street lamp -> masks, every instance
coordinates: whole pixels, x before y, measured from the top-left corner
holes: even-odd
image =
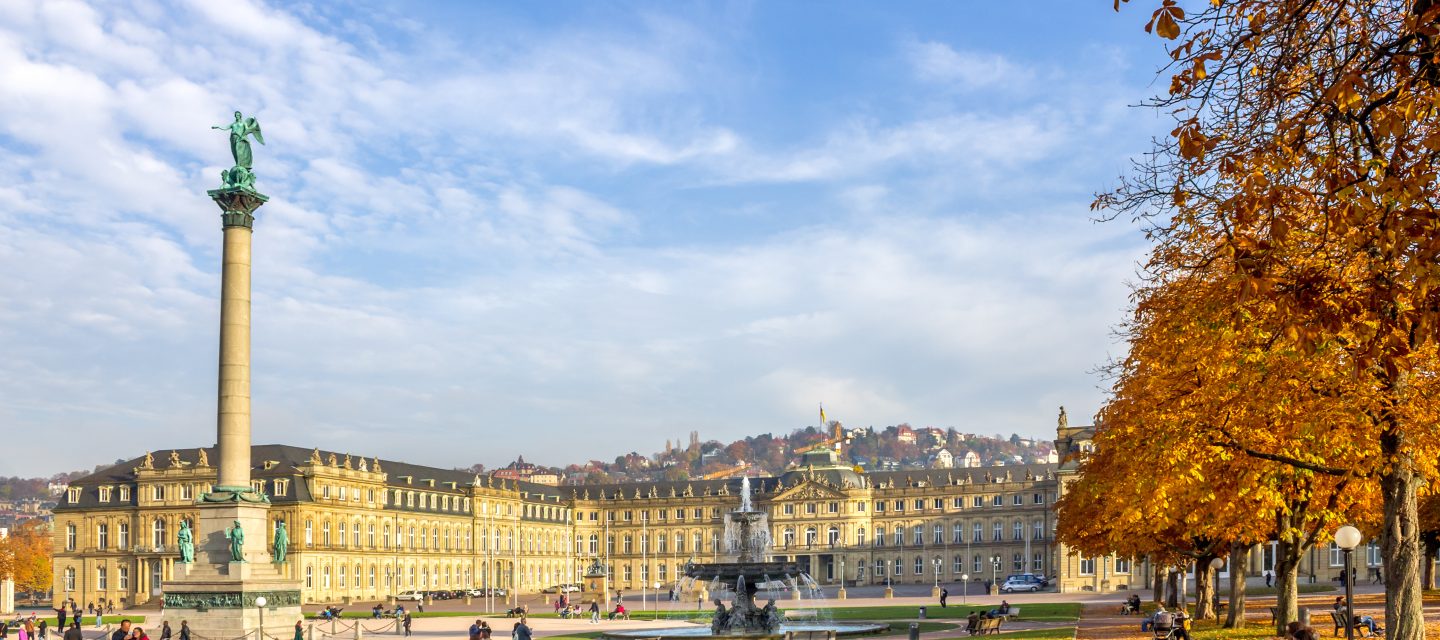
[[[970,578],[968,574],[962,574],[961,578],[962,582],[962,605],[968,605],[968,601],[967,597],[968,593],[968,582]]]
[[[1353,592],[1353,580],[1351,574],[1352,551],[1360,544],[1363,534],[1356,528],[1347,524],[1339,528],[1336,532],[1334,538],[1336,546],[1342,550],[1344,554],[1343,580],[1346,588],[1346,618],[1345,623],[1347,640],[1354,640]]]
[[[1213,594],[1212,598],[1213,604],[1212,606],[1214,610],[1217,622],[1220,620],[1220,600],[1219,579],[1220,569],[1224,566],[1225,562],[1222,558],[1216,557],[1211,560],[1210,567],[1214,572],[1214,576],[1212,582],[1212,588]]]
[[[258,609],[259,613],[260,640],[264,640],[264,613],[265,607],[268,601],[264,596],[259,596],[255,598],[255,604]]]
[[[934,588],[938,591],[939,587],[938,582],[940,576],[942,560],[937,557],[932,560],[934,568],[935,577]]]
[[[1001,557],[998,555],[994,555],[991,560],[992,564],[992,579],[991,584],[993,589],[998,592],[999,588],[998,579],[998,570],[1000,567]]]

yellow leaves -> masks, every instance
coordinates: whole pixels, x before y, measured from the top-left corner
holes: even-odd
[[[1206,153],[1215,143],[1201,131],[1198,122],[1191,119],[1172,130],[1171,135],[1177,140],[1179,153],[1185,160],[1203,161]]]
[[[1151,19],[1144,27],[1147,34],[1153,32],[1163,38],[1172,40],[1177,39],[1181,32],[1178,21],[1184,20],[1184,11],[1177,5],[1175,0],[1164,0],[1161,7],[1153,13]]]

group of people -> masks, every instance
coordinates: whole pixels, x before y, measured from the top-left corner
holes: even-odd
[[[1162,604],[1157,606],[1156,610],[1142,620],[1141,632],[1156,631],[1168,631],[1170,636],[1179,640],[1191,640],[1185,624],[1188,617],[1183,609],[1173,612],[1167,611]],[[1139,609],[1138,598],[1132,597],[1130,604],[1132,603],[1137,613]]]
[[[61,602],[55,610],[57,617],[57,628],[63,629],[67,627],[67,620],[79,624],[83,621],[82,614],[77,602],[72,598]],[[88,603],[84,613],[94,616],[96,629],[103,626],[104,615],[114,613],[115,601],[109,600],[98,603]]]
[[[1354,623],[1368,628],[1371,635],[1377,635],[1383,632],[1383,628],[1380,628],[1374,618],[1370,616],[1362,615],[1357,617]],[[1337,596],[1332,606],[1333,610],[1337,615],[1337,617],[1343,616],[1347,611],[1347,605],[1345,597],[1341,596]]]
[[[1002,600],[1001,604],[997,607],[989,610],[982,613],[978,610],[972,610],[970,614],[966,617],[967,623],[966,630],[969,634],[974,635],[980,631],[980,624],[982,620],[1002,618],[1010,614],[1011,610],[1011,606],[1006,600]]]

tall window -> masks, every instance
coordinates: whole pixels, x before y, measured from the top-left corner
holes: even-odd
[[[893,541],[896,546],[903,546],[904,542],[904,528],[901,526],[896,526],[893,533]]]
[[[943,524],[937,523],[933,525],[932,537],[933,543],[938,545],[944,543],[944,529]]]
[[[838,544],[840,539],[840,531],[838,527],[832,525],[827,530],[827,543],[832,546]]]
[[[1022,520],[1015,520],[1013,524],[1013,540],[1018,541],[1023,540],[1024,526]]]
[[[331,567],[325,565],[322,569],[322,588],[327,590],[331,588]]]
[[[361,546],[361,523],[357,520],[352,527],[353,544],[356,548]],[[373,545],[373,526],[372,524],[371,531],[372,547]],[[356,579],[358,582],[359,577],[357,572]]]
[[[856,540],[857,546],[864,546],[866,543],[866,530],[863,526],[857,529],[857,538]]]
[[[624,554],[629,554],[633,553],[633,537],[627,533],[623,538],[623,544],[622,548]]]
[[[914,561],[914,575],[924,575],[924,559],[920,556],[915,556]]]
[[[368,524],[367,533],[367,543],[370,548],[374,548],[376,545],[376,530],[373,522]]]
[[[1025,565],[1025,561],[1022,553],[1013,553],[1012,562],[1013,570],[1017,572],[1024,571]]]
[[[152,546],[156,548],[164,547],[166,540],[166,525],[164,520],[158,518],[153,521],[152,528]]]
[[[313,546],[313,520],[309,520],[307,519],[304,526],[304,544],[308,547]]]
[[[963,555],[959,554],[953,555],[952,573],[958,576],[964,572],[964,568]]]
[[[108,581],[107,568],[103,566],[97,568],[96,577],[98,590],[103,591],[108,590]]]
[[[1003,537],[1003,525],[1000,521],[993,522],[993,541],[997,542],[1002,541]]]
[[[313,566],[307,565],[305,568],[305,584],[306,588],[313,588],[314,582]]]
[[[1343,552],[1333,541],[1329,545],[1329,565],[1332,567],[1338,567],[1343,566]]]
[[[124,591],[129,590],[129,579],[128,568],[129,567],[122,565],[117,568],[117,586],[119,590]]]
[[[964,539],[964,528],[962,523],[958,522],[953,524],[952,541],[955,544],[963,543]]]
[[[64,572],[63,576],[64,584],[65,591],[76,591],[76,570],[72,567],[67,567]]]
[[[912,529],[913,536],[912,537],[915,546],[923,546],[924,542],[924,532],[923,525],[914,525]]]
[[[807,527],[805,534],[805,543],[806,547],[815,545],[817,541],[817,531],[815,527]]]
[[[884,546],[885,542],[886,531],[885,527],[881,526],[882,527],[877,527],[875,540],[874,542],[875,546],[879,547]]]
[[[875,560],[874,573],[877,577],[882,577],[886,576],[885,566],[883,560],[878,559]]]
[[[123,549],[130,547],[129,530],[128,523],[122,522],[118,524],[117,533],[117,547]]]
[[[332,545],[331,532],[331,523],[327,521],[322,522],[321,537],[322,545],[328,547]],[[328,568],[324,570],[328,574]],[[328,588],[328,580],[325,586]]]
[[[1114,564],[1114,573],[1119,574],[1129,574],[1131,563],[1130,559],[1126,557],[1116,557]]]
[[[978,543],[983,541],[983,524],[977,521],[973,524],[972,533],[972,541]]]
[[[972,561],[972,573],[977,574],[981,573],[983,564],[983,557],[979,554],[974,554]]]
[[[590,534],[588,541],[588,553],[593,556],[598,554],[598,536],[595,534]]]
[[[108,548],[109,544],[109,529],[108,524],[102,523],[97,525],[97,547],[102,550]]]
[[[1031,571],[1038,574],[1043,574],[1045,570],[1045,563],[1044,552],[1037,551],[1033,554]]]
[[[1044,538],[1044,524],[1043,520],[1035,520],[1032,525],[1032,540],[1039,540]]]
[[[337,538],[338,546],[344,547],[347,541],[347,530],[348,526],[345,521],[342,520],[337,523]],[[345,581],[341,580],[340,584],[343,585]]]

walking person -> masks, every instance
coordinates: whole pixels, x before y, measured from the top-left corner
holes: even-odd
[[[590,621],[593,624],[598,624],[600,617],[600,608],[597,600],[592,600],[589,607]]]
[[[188,624],[188,620],[182,620],[178,636],[178,640],[191,640],[191,633]],[[299,624],[297,621],[297,627]]]
[[[80,625],[78,621],[74,621],[69,628],[66,629],[63,636],[63,640],[84,640]]]
[[[59,607],[54,610],[57,616],[57,625],[64,633],[67,629],[66,624],[68,611],[64,602],[61,602]]]
[[[97,608],[94,613],[95,619],[95,628],[98,629],[102,628],[104,616],[101,609]],[[122,626],[126,626],[127,633],[128,635],[128,623],[123,623]],[[122,638],[120,639],[112,639],[115,640],[125,640]]]
[[[302,620],[297,620],[295,627],[295,632],[293,640],[305,640],[304,630],[302,626]]]
[[[532,633],[530,627],[528,626],[526,617],[522,616],[515,624],[512,631],[512,640],[532,640]]]
[[[403,619],[403,624],[404,636],[408,637],[411,636],[412,618],[410,613],[406,613]]]
[[[939,603],[942,608],[947,608],[948,592],[948,588],[942,588],[940,594],[939,599]]]
[[[46,640],[48,637],[48,620],[42,619],[39,622],[37,630],[38,636],[41,640]]]
[[[1268,570],[1264,572],[1265,585],[1267,588],[1272,587],[1273,577],[1273,573]]]
[[[169,621],[162,621],[162,628],[160,634],[160,640],[172,640],[172,630],[170,626]]]

